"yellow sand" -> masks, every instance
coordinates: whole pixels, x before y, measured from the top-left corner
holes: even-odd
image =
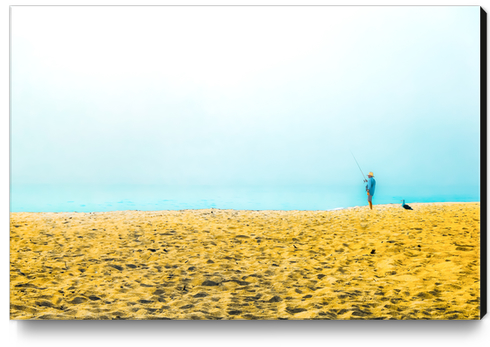
[[[398,205],[376,206],[373,212],[364,207],[333,211],[269,211],[199,210],[142,212],[136,211],[97,213],[11,213],[10,254],[10,319],[463,319],[479,319],[480,251],[480,203],[434,203],[430,204],[412,204],[414,211],[405,211]]]

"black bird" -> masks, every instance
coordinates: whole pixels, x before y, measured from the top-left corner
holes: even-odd
[[[405,204],[405,200],[402,200],[402,207],[407,210],[413,210],[409,205]]]

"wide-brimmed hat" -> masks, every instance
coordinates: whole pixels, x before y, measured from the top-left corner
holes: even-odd
[[[374,178],[374,176],[373,172],[369,172],[368,175],[369,176],[373,176]]]

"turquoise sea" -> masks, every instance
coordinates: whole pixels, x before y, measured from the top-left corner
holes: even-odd
[[[343,186],[300,185],[282,186],[176,186],[154,185],[11,185],[10,194],[10,212],[95,212],[129,210],[140,210],[144,211],[163,210],[203,209],[209,208],[247,210],[326,210],[367,205],[366,193],[364,184]],[[479,185],[456,188],[438,187],[424,188],[383,186],[378,183],[373,201],[375,204],[399,204],[401,199],[405,199],[406,203],[427,202],[480,202],[480,189]]]

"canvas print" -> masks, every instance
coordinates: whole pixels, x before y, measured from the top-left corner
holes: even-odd
[[[114,6],[12,6],[11,10],[10,219],[10,319],[17,320],[428,320],[478,320],[484,313],[481,271],[482,246],[481,183],[481,148],[486,110],[481,107],[487,80],[482,79],[482,48],[487,44],[480,33],[487,17],[479,6],[342,7],[338,6]]]

